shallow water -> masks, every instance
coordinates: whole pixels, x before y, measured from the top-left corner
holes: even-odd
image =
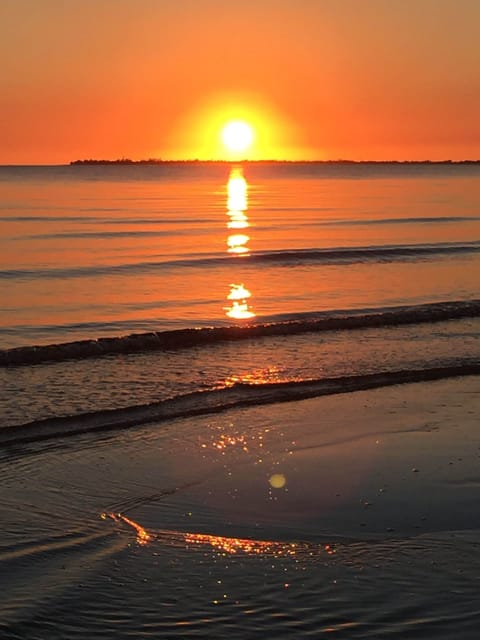
[[[249,383],[288,381],[465,364],[478,361],[478,274],[480,270],[480,168],[468,165],[342,165],[287,163],[244,165],[176,163],[154,166],[0,167],[0,180],[4,196],[0,226],[2,247],[0,277],[4,297],[0,319],[0,345],[7,348],[25,346],[26,352],[1,350],[0,363],[45,362],[41,366],[0,368],[0,427],[51,417],[150,403],[194,391],[213,389],[240,381]],[[158,332],[135,338],[121,336],[145,331]],[[69,346],[34,348],[68,340]],[[213,327],[206,337],[192,327]],[[83,357],[103,354],[109,357],[82,362]],[[343,320],[359,325],[351,331]]]
[[[58,416],[74,416],[85,412],[109,409],[131,408],[172,398],[179,398],[179,410],[182,395],[198,391],[208,392],[237,384],[252,385],[280,382],[300,383],[305,380],[352,376],[361,376],[388,371],[414,371],[435,367],[460,367],[478,363],[480,359],[480,319],[474,318],[431,324],[376,328],[352,331],[334,331],[315,334],[310,333],[216,344],[174,351],[135,354],[46,364],[27,367],[0,368],[0,383],[5,392],[0,401],[3,427]]]
[[[476,507],[479,477],[479,438],[472,415],[480,410],[477,378],[464,378],[330,397],[270,407],[269,412],[256,408],[237,410],[217,416],[153,425],[110,436],[82,436],[77,439],[33,444],[4,451],[1,496],[3,530],[0,555],[2,591],[0,624],[5,638],[151,637],[156,634],[177,638],[265,637],[319,637],[332,631],[345,638],[432,638],[476,638],[478,623],[479,517]],[[283,487],[272,486],[274,476],[284,477]]]

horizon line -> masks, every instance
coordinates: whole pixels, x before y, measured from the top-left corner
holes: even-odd
[[[18,167],[53,166],[60,167],[88,165],[108,165],[113,164],[118,165],[193,164],[239,164],[243,163],[254,164],[265,164],[269,163],[286,164],[351,164],[355,165],[370,164],[430,164],[434,165],[447,164],[455,165],[462,164],[480,164],[480,158],[474,159],[467,158],[459,160],[447,159],[437,160],[425,159],[421,160],[407,159],[356,160],[352,159],[298,159],[294,160],[284,159],[250,159],[246,158],[233,160],[223,159],[200,159],[196,158],[186,159],[162,159],[152,158],[135,160],[123,157],[116,159],[99,159],[89,158],[72,160],[68,162],[54,163],[0,163],[0,167]]]

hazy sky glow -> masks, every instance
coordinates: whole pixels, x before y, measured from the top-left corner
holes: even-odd
[[[480,0],[0,0],[0,163],[63,163],[76,158],[157,157],[166,158],[218,158],[225,155],[219,132],[228,119],[246,120],[255,127],[255,140],[249,153],[251,158],[322,159],[459,159],[480,157],[480,46],[478,42]]]

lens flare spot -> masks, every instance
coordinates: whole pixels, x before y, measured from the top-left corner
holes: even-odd
[[[271,487],[276,489],[280,489],[284,487],[286,483],[286,477],[282,474],[273,474],[269,479],[269,483]]]

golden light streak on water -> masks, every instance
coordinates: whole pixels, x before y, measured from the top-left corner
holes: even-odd
[[[253,369],[252,371],[241,374],[233,374],[225,379],[222,386],[226,386],[229,387],[239,383],[248,384],[263,384],[279,382],[285,382],[290,380],[293,378],[286,376],[282,376],[282,371],[276,366],[266,367],[268,368]]]
[[[240,447],[245,451],[249,451],[246,443],[246,439],[244,435],[237,436],[221,434],[219,438],[212,443],[213,448],[223,452],[225,450],[229,447],[233,447],[236,446]]]
[[[117,514],[109,512],[110,513],[102,513],[101,515],[102,519],[106,519],[108,517],[112,518],[116,522],[122,521],[132,527],[136,532],[136,537],[137,543],[141,545],[145,545],[151,541],[151,535],[139,524],[120,513]]]
[[[232,300],[239,300],[246,299],[251,297],[251,292],[244,287],[243,283],[238,285],[234,284],[230,284],[231,288],[230,294],[227,297],[227,299]]]
[[[245,288],[243,284],[230,284],[230,292],[227,297],[227,299],[233,302],[230,307],[224,307],[227,316],[236,319],[249,319],[256,315],[251,309],[247,301],[251,296],[251,292]]]
[[[173,543],[183,542],[187,548],[194,546],[207,546],[224,555],[242,553],[252,555],[279,556],[296,556],[300,553],[302,557],[310,557],[322,552],[332,555],[336,553],[335,548],[328,544],[313,545],[300,542],[286,542],[270,541],[231,537],[199,533],[159,530],[156,535],[155,532],[149,533],[138,523],[120,513],[106,512],[101,514],[102,519],[110,518],[117,523],[125,523],[135,530],[137,543],[143,546],[155,540]]]
[[[259,555],[279,557],[293,557],[310,558],[324,552],[330,555],[334,555],[336,551],[334,547],[328,544],[315,545],[311,545],[307,543],[267,541],[229,537],[195,533],[186,533],[184,536],[187,545],[192,545],[209,546],[223,554],[221,555],[243,553],[251,555]]]
[[[249,253],[249,248],[246,246],[249,240],[249,236],[245,234],[233,234],[227,237],[228,253],[243,254]]]
[[[231,171],[227,186],[227,213],[230,219],[226,226],[231,229],[246,229],[249,225],[248,218],[245,212],[248,207],[248,186],[240,168],[235,168]],[[245,234],[232,234],[227,239],[228,249],[228,253],[244,254],[249,252],[247,245],[250,238]]]
[[[230,220],[227,224],[227,228],[232,229],[243,229],[248,227],[249,225],[246,215],[241,212],[235,212],[231,211],[233,212],[229,212]]]
[[[248,206],[248,185],[241,168],[232,168],[227,185],[227,214],[229,218],[226,228],[238,230],[248,228],[249,222],[246,213]],[[251,292],[242,284],[230,284],[230,292],[226,298],[233,303],[223,309],[228,317],[237,320],[251,319],[256,316],[246,301],[251,297]],[[250,237],[244,233],[235,233],[227,236],[227,252],[239,256],[245,256],[249,254],[248,244]]]
[[[226,308],[226,315],[231,318],[239,320],[244,319],[249,319],[257,315],[252,311],[251,311],[248,305],[245,301],[240,302],[234,301],[231,307]]]
[[[298,544],[294,543],[282,543],[276,542],[218,536],[205,534],[189,533],[185,534],[186,544],[203,545],[207,545],[226,554],[235,554],[239,552],[250,554],[284,556],[296,556]]]
[[[233,214],[246,211],[248,208],[248,184],[243,175],[241,168],[233,168],[231,171],[227,185],[227,195],[228,193],[227,206],[228,212]]]

